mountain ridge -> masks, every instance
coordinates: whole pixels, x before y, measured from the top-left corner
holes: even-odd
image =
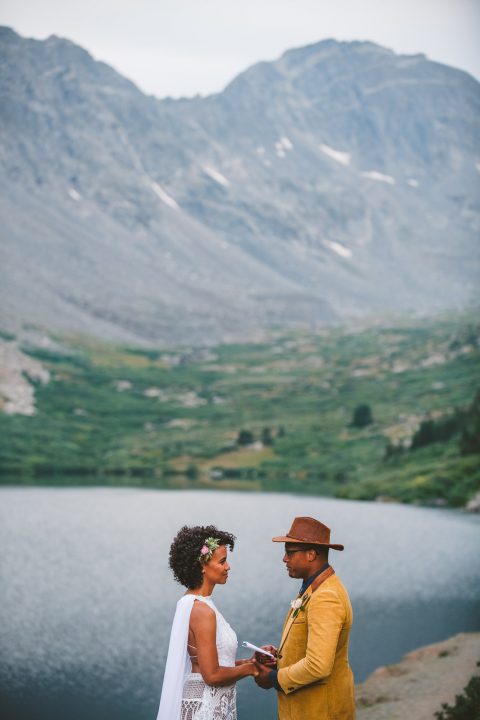
[[[143,94],[137,86],[75,44],[52,36],[45,41],[25,41],[14,32],[0,31],[1,73],[0,204],[4,225],[2,288],[3,326],[17,330],[21,322],[133,341],[200,343],[249,335],[272,325],[319,325],[382,312],[428,311],[460,306],[475,299],[480,266],[476,234],[480,226],[478,182],[478,137],[479,83],[468,74],[416,56],[402,56],[368,42],[339,43],[333,39],[286,51],[277,61],[257,63],[229,83],[223,92],[202,98],[160,99]]]

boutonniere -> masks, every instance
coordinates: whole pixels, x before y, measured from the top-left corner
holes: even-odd
[[[306,593],[301,597],[297,598],[291,602],[291,606],[293,610],[292,617],[295,620],[300,611],[301,612],[305,612],[305,607],[309,598],[309,597]]]

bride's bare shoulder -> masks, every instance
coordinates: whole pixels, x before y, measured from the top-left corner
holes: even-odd
[[[200,600],[195,600],[192,607],[191,616],[191,620],[195,621],[198,620],[202,621],[211,620],[215,620],[215,613],[213,609],[208,605]]]

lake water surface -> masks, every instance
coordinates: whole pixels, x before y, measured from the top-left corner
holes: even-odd
[[[120,489],[39,489],[5,488],[0,491],[1,590],[0,615],[0,682],[2,718],[9,720],[155,720],[170,629],[176,601],[184,591],[174,583],[167,565],[170,541],[183,524],[214,524],[237,535],[228,584],[215,590],[214,600],[240,637],[258,644],[278,642],[285,613],[301,584],[289,578],[281,560],[283,546],[271,543],[271,537],[287,531],[295,515],[313,515],[333,528],[332,540],[346,544],[345,553],[332,552],[331,562],[350,593],[355,614],[349,657],[358,682],[379,665],[396,662],[407,650],[468,630],[480,630],[480,566],[479,559],[480,519],[458,512],[290,495]],[[275,693],[258,690],[250,678],[239,683],[239,720],[275,720]]]

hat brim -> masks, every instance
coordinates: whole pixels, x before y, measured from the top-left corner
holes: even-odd
[[[320,546],[327,547],[340,551],[344,551],[344,545],[340,544],[325,543],[308,541],[298,539],[291,537],[285,536],[281,536],[272,538],[272,542],[292,543],[299,544],[316,545]]]

